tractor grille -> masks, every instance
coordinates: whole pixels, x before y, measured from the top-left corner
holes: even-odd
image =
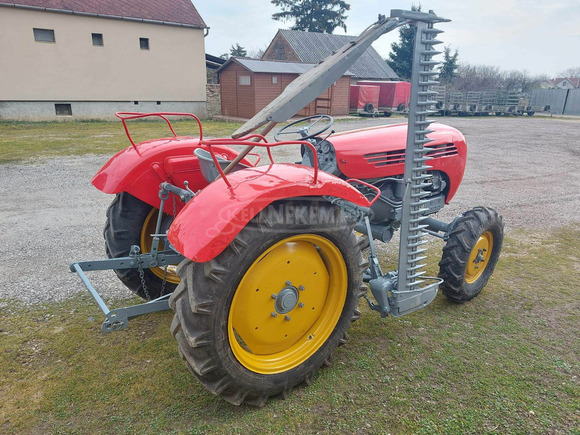
[[[376,153],[365,154],[363,158],[376,167],[399,164],[403,164],[405,160],[405,150],[396,150],[394,151]],[[452,143],[446,143],[448,144],[426,145],[426,148],[432,149],[425,155],[430,158],[439,158],[457,155],[458,153],[456,146]]]
[[[457,155],[458,153],[456,146],[452,143],[432,145],[427,144],[425,148],[432,149],[432,150],[426,153],[426,156],[433,158],[445,157]]]

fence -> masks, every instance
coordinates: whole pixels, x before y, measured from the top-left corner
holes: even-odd
[[[565,115],[580,115],[580,89],[571,89],[567,90],[563,89],[538,89],[532,91],[531,102],[531,106],[536,107],[548,107],[548,109],[552,114]]]

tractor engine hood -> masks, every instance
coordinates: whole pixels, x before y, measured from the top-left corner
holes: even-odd
[[[407,133],[407,123],[374,127],[335,134],[328,139],[335,149],[338,166],[341,173],[348,177],[363,179],[381,178],[403,174]],[[457,129],[440,123],[434,123],[428,128],[435,131],[427,136],[434,140],[425,146],[434,150],[426,155],[432,159],[426,163],[435,170],[442,171],[448,176],[450,187],[447,197],[447,202],[454,195],[462,179],[465,168],[467,150],[465,138]]]

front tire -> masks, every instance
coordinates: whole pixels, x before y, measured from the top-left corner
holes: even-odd
[[[464,213],[458,219],[449,235],[447,243],[443,249],[442,259],[439,263],[440,269],[439,277],[444,280],[440,288],[445,296],[452,301],[460,303],[472,299],[478,295],[487,283],[492,274],[499,257],[502,245],[504,225],[501,217],[494,209],[483,207],[477,207]]]
[[[348,339],[346,332],[351,322],[359,318],[358,301],[366,289],[362,282],[362,273],[367,264],[362,258],[359,239],[345,219],[340,209],[325,202],[283,202],[268,207],[249,223],[223,252],[211,261],[201,264],[186,260],[177,268],[182,281],[170,299],[170,306],[176,313],[170,330],[177,340],[180,354],[189,368],[207,389],[235,405],[246,403],[261,407],[269,397],[282,393],[286,396],[295,385],[310,381],[319,367],[329,363],[334,350]],[[320,216],[332,219],[321,220]]]
[[[106,253],[109,258],[123,257],[128,256],[132,245],[136,245],[140,247],[142,253],[150,252],[152,244],[151,234],[155,232],[157,217],[159,210],[126,192],[118,193],[107,211],[107,219],[104,231]],[[120,269],[115,272],[124,285],[139,296],[146,300],[155,299],[163,295],[173,292],[179,282],[175,266],[168,266],[167,274],[162,267],[143,269],[143,276],[144,288],[138,269]],[[168,227],[171,218],[166,215],[165,219],[169,221],[163,226]],[[163,279],[164,275],[167,280],[163,287]]]

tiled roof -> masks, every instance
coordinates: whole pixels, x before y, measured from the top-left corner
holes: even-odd
[[[575,78],[571,77],[569,78],[558,78],[554,79],[554,85],[556,85],[565,80],[567,80],[576,88],[580,87],[580,78]]]
[[[75,13],[105,16],[119,18],[127,18],[145,20],[150,20],[168,23],[179,24],[206,29],[207,26],[190,0],[19,0],[15,2],[8,2],[0,1],[0,6],[29,7],[46,9],[56,12],[71,12]]]
[[[356,37],[347,35],[337,35],[322,33],[308,32],[285,29],[280,29],[279,31],[289,43],[300,59],[304,62],[313,63],[317,63],[331,54],[346,44],[356,39]],[[373,47],[369,47],[366,51],[349,69],[357,79],[398,79],[397,74],[390,68]]]
[[[311,69],[315,64],[264,60],[245,58],[231,57],[218,71],[224,68],[233,61],[241,65],[253,73],[277,73],[282,74],[286,73],[293,74],[301,74]],[[349,70],[343,75],[353,75]]]

